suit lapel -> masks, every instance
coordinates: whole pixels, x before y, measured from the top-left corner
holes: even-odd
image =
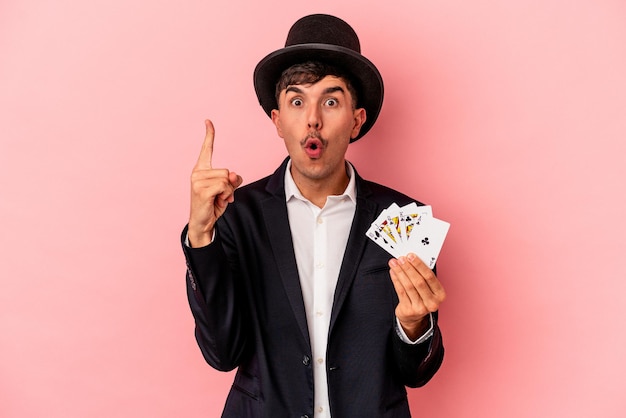
[[[270,233],[271,238],[269,244],[271,246],[275,261],[288,299],[301,332],[306,342],[310,344],[304,303],[289,224],[285,198],[284,183],[284,176],[287,160],[285,160],[279,169],[271,176],[266,189],[271,195],[261,203],[262,213],[267,229]]]
[[[356,276],[359,265],[367,243],[366,232],[375,216],[378,205],[367,198],[371,193],[364,182],[358,175],[355,169],[357,192],[357,203],[354,217],[342,263],[334,296],[329,333],[330,334],[351,286]]]

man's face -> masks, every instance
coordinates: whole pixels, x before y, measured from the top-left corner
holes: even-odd
[[[272,119],[276,127],[278,135],[283,138],[292,162],[292,175],[297,184],[300,179],[318,182],[328,180],[341,173],[345,174],[345,154],[351,139],[357,136],[366,118],[365,109],[354,109],[351,96],[343,79],[332,76],[327,76],[314,84],[291,85],[281,92],[279,98],[279,110],[272,110]]]

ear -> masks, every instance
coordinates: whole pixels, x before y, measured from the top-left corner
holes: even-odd
[[[354,124],[353,129],[351,133],[351,139],[354,139],[359,133],[361,128],[365,122],[366,120],[366,112],[364,108],[359,108],[354,111]]]
[[[271,118],[276,128],[278,136],[282,138],[283,138],[283,135],[280,120],[280,111],[277,109],[273,109],[271,112]]]

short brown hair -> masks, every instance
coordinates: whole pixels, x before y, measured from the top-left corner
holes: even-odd
[[[343,80],[346,84],[348,90],[352,97],[352,105],[353,109],[357,109],[358,95],[354,83],[348,73],[337,67],[324,63],[316,61],[310,61],[299,64],[296,64],[284,70],[276,84],[275,97],[278,105],[280,93],[290,85],[314,84],[327,76],[334,76]]]

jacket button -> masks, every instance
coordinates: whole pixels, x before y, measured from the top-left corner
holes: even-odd
[[[308,366],[310,363],[310,358],[306,355],[304,355],[302,361],[303,365]]]

